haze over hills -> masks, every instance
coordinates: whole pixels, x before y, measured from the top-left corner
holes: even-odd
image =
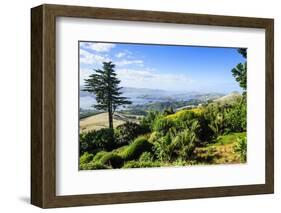
[[[235,91],[219,98],[214,100],[214,102],[227,103],[229,104],[236,103],[242,99],[242,95],[239,92]]]
[[[122,90],[123,96],[128,98],[129,100],[133,102],[133,105],[140,105],[152,103],[157,102],[173,102],[195,100],[201,101],[205,101],[217,99],[225,95],[226,94],[220,93],[205,93],[193,91],[192,92],[172,91],[160,90],[156,89],[140,88],[127,87],[123,87]],[[95,95],[80,89],[80,108],[85,109],[91,109],[93,104],[95,104]]]
[[[113,119],[114,126],[117,126],[129,121],[132,122],[137,123],[139,118],[144,115],[146,111],[153,110],[162,111],[171,107],[173,108],[175,112],[186,109],[195,108],[199,106],[203,103],[206,103],[205,99],[218,96],[218,95],[210,93],[211,94],[198,94],[194,93],[189,97],[197,97],[202,100],[194,99],[190,99],[187,101],[163,101],[149,102],[145,104],[138,104],[132,105],[119,111],[115,112]],[[80,131],[85,132],[93,130],[98,130],[104,128],[108,126],[108,116],[107,112],[102,112],[96,111],[92,109],[80,109]],[[214,102],[219,102],[223,104],[233,104],[238,102],[242,99],[242,95],[236,91],[223,96],[211,100]],[[147,93],[152,97],[153,91],[155,96],[158,94],[164,94],[165,91],[159,90],[150,91],[149,89],[135,89],[126,88],[123,92],[132,96],[137,94],[139,95],[143,95],[143,91]],[[91,95],[91,97],[93,101],[95,96]],[[163,100],[167,97],[163,95]],[[141,96],[142,99],[146,97]],[[86,95],[82,97],[87,97]]]

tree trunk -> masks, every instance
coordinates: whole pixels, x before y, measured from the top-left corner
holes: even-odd
[[[112,109],[110,106],[108,109],[108,114],[109,124],[109,128],[113,129],[113,116]]]

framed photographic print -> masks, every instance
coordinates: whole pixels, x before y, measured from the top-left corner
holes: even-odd
[[[272,19],[193,14],[57,5],[42,5],[31,9],[31,108],[32,112],[31,123],[31,203],[42,208],[185,199],[274,193],[274,32],[274,23]]]

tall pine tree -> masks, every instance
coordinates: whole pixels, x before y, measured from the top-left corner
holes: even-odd
[[[125,97],[121,97],[122,93],[120,90],[123,88],[119,86],[120,81],[117,77],[117,75],[114,69],[115,65],[111,62],[103,62],[103,68],[95,70],[94,74],[90,75],[88,79],[85,79],[85,85],[83,90],[95,94],[97,103],[94,107],[99,110],[104,110],[108,112],[109,128],[113,128],[113,115],[118,106],[119,106],[133,103]]]

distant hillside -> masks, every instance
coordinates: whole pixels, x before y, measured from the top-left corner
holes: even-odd
[[[126,97],[133,102],[133,105],[138,105],[153,104],[157,102],[184,102],[193,100],[197,100],[201,102],[205,102],[209,100],[214,100],[226,94],[218,93],[206,93],[191,91],[187,92],[179,91],[172,91],[155,89],[141,88],[123,87],[121,91],[124,97]],[[95,95],[88,93],[90,92],[83,91],[80,87],[80,108],[85,109],[92,109],[92,105],[96,104]]]
[[[238,92],[234,91],[236,92],[229,93],[231,94],[226,95],[214,100],[214,102],[218,102],[223,103],[233,104],[238,102],[242,99],[242,95]]]

